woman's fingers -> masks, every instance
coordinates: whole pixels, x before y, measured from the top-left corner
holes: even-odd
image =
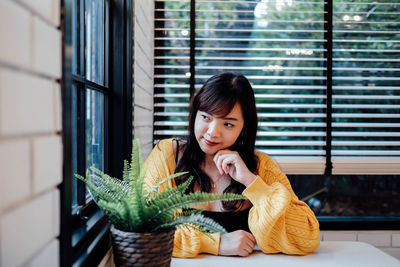
[[[252,250],[252,249],[249,248],[251,247],[245,247],[240,251],[239,251],[238,255],[244,257],[245,257],[251,254]]]
[[[220,174],[221,175],[226,174],[230,174],[231,178],[247,186],[255,179],[255,176],[247,167],[237,151],[232,151],[225,149],[226,150],[221,150],[217,152],[213,159],[216,166]]]
[[[252,233],[246,232],[244,233],[246,233],[247,241],[248,246],[252,249],[250,250],[253,250],[256,244],[256,240],[254,236],[255,235],[250,234]]]
[[[250,233],[248,233],[249,238],[252,242],[253,244],[253,248],[256,244],[256,240],[254,235]]]
[[[224,171],[222,167],[222,163],[220,158],[218,157],[214,157],[214,162],[221,176],[222,175],[224,174]]]
[[[238,230],[221,236],[221,240],[219,250],[219,255],[232,255],[247,256],[252,253],[255,245],[253,235],[250,233],[242,230]]]
[[[245,256],[246,256],[252,253],[254,249],[255,245],[255,244],[252,239],[251,237],[253,236],[253,235],[247,232],[245,232],[246,234],[246,240],[244,246],[243,244],[243,249],[247,252]]]
[[[218,152],[214,157],[214,162],[220,174],[222,175],[226,172],[225,171],[222,164],[222,160],[223,160],[222,156],[218,155]]]
[[[214,161],[221,175],[226,174],[228,174],[230,170],[230,167],[235,164],[237,159],[237,155],[233,152],[228,150],[229,151],[219,151],[214,157]]]
[[[223,169],[225,174],[229,174],[230,168],[234,163],[234,158],[231,157],[233,156],[226,156],[221,159],[221,163],[222,169]]]

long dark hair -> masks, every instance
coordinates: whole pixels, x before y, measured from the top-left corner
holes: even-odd
[[[176,172],[185,171],[189,172],[187,175],[176,178],[175,181],[178,185],[186,181],[189,176],[194,176],[194,181],[198,183],[202,192],[211,192],[211,181],[208,175],[201,170],[200,166],[204,159],[205,155],[199,146],[195,136],[194,127],[196,115],[199,110],[213,115],[217,115],[223,117],[230,113],[236,103],[240,104],[244,120],[244,126],[238,138],[235,142],[229,149],[233,151],[237,151],[250,171],[253,172],[257,169],[257,158],[254,153],[258,119],[256,110],[254,92],[249,82],[243,75],[229,72],[225,72],[213,76],[207,80],[199,91],[192,99],[189,110],[189,120],[188,135],[186,140],[186,144],[182,147],[183,154],[176,167]],[[223,192],[240,193],[245,189],[245,186],[231,178],[231,183]],[[223,202],[223,209],[233,211],[239,209],[243,205],[243,201]],[[193,182],[188,191],[193,192],[194,188]]]

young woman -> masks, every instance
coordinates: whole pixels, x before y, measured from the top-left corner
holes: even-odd
[[[213,234],[214,239],[190,228],[180,228],[175,233],[173,257],[193,257],[201,253],[210,253],[216,255],[232,255],[247,256],[252,252],[256,244],[265,253],[282,253],[298,255],[305,255],[315,250],[319,245],[319,225],[313,213],[305,203],[300,201],[294,193],[286,176],[268,155],[254,151],[257,128],[257,115],[253,90],[249,82],[243,75],[231,73],[221,73],[210,78],[194,97],[190,105],[189,120],[189,132],[186,141],[171,139],[161,140],[155,147],[145,163],[148,177],[147,184],[152,185],[158,177],[166,177],[176,172],[189,171],[188,175],[179,177],[164,186],[174,186],[183,182],[190,176],[194,176],[194,182],[189,190],[211,192],[231,192],[245,195],[249,199],[235,202],[214,202],[207,205],[200,205],[192,208],[202,209],[204,215],[214,219],[226,228],[229,233],[221,236],[217,233]]]

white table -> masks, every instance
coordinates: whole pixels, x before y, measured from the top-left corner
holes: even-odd
[[[292,256],[281,254],[265,254],[256,249],[252,254],[247,257],[234,257],[216,256],[205,254],[199,255],[198,257],[190,259],[172,258],[171,267],[216,267],[220,266],[233,267],[249,267],[253,266],[284,267],[288,266],[293,267],[345,267],[400,267],[400,261],[369,244],[360,242],[326,241],[321,243],[320,247],[312,254],[305,256]]]

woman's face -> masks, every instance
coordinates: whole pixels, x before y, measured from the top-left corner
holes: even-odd
[[[231,147],[235,142],[239,136],[244,126],[244,120],[241,107],[239,103],[236,103],[230,113],[224,117],[218,117],[207,113],[207,112],[199,110],[196,115],[194,127],[195,136],[198,143],[203,152],[207,155],[213,155],[220,150]]]

